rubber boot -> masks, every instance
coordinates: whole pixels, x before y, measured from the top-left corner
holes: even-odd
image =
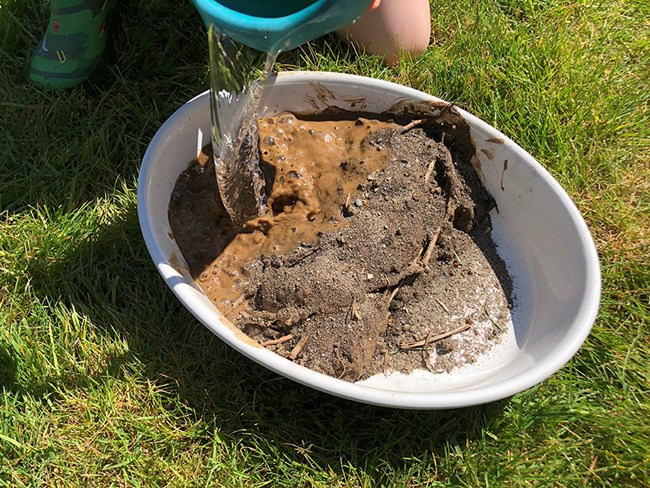
[[[101,59],[106,46],[108,15],[114,0],[51,0],[51,13],[47,30],[32,56],[28,70],[28,78],[37,87],[49,89],[63,89],[77,86],[88,78]]]

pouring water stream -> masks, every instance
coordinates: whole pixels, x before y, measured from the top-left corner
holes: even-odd
[[[241,228],[248,219],[266,213],[266,196],[264,190],[264,179],[259,166],[257,131],[256,121],[262,101],[262,94],[278,53],[260,53],[211,28],[208,33],[210,50],[211,112],[212,120],[212,144],[218,184],[222,201],[236,228]],[[263,63],[261,72],[259,66],[261,60]]]
[[[219,189],[223,203],[236,228],[241,228],[246,221],[266,212],[265,183],[259,165],[256,119],[262,102],[262,96],[277,55],[324,34],[345,26],[361,15],[368,7],[370,0],[220,0],[192,0],[207,26],[210,52],[210,72],[212,131],[211,136]]]

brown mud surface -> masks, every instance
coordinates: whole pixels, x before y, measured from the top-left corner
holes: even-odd
[[[344,112],[306,119],[287,114],[259,119],[259,146],[262,168],[267,180],[268,214],[248,222],[242,230],[233,229],[219,197],[212,160],[207,150],[180,175],[170,201],[169,217],[173,235],[198,285],[231,322],[253,339],[277,353],[314,370],[351,381],[390,371],[408,372],[419,367],[441,373],[472,362],[495,345],[508,326],[512,301],[511,281],[491,239],[489,211],[494,205],[471,164],[474,153],[467,124],[452,106],[429,104],[426,110],[403,107],[410,117],[397,113],[373,119]]]

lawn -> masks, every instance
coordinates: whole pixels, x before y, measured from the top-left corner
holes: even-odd
[[[360,74],[405,84],[453,102],[497,127],[539,160],[571,195],[589,226],[600,256],[603,276],[601,311],[591,334],[577,355],[555,375],[533,388],[501,402],[453,411],[403,411],[357,404],[308,389],[265,370],[224,345],[186,311],[161,280],[143,243],[136,215],[136,184],[140,161],[158,126],[184,102],[207,88],[207,44],[199,17],[188,1],[121,1],[113,19],[111,48],[106,61],[89,85],[63,92],[43,92],[27,84],[24,70],[48,20],[47,1],[0,0],[0,171],[5,175],[0,182],[0,484],[8,486],[535,486],[650,486],[650,336],[649,325],[650,115],[650,3],[643,1],[441,0],[433,5],[433,43],[422,58],[390,69],[329,36],[281,56],[278,69],[326,70]]]

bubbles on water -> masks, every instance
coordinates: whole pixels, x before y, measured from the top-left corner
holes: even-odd
[[[276,142],[274,137],[270,136],[266,136],[263,141],[265,145],[274,146]]]
[[[293,124],[296,120],[295,116],[292,115],[294,114],[287,114],[283,116],[279,119],[279,123],[289,125]]]

